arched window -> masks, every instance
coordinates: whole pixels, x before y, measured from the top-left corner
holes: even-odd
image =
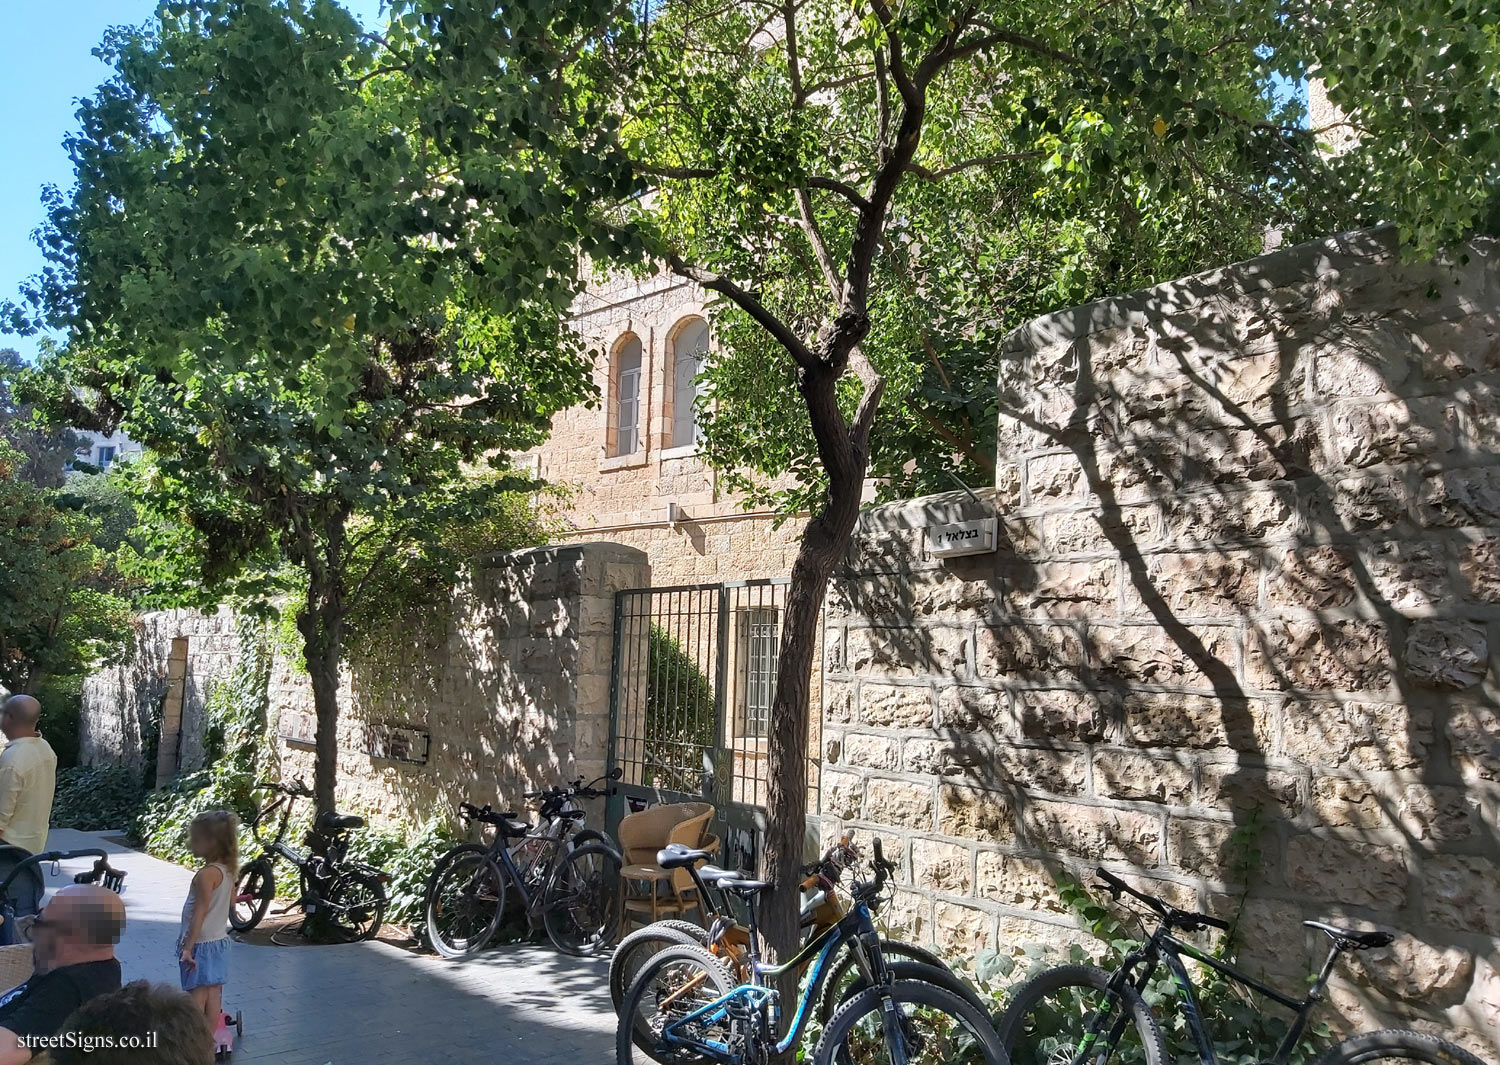
[[[703,367],[708,348],[708,326],[702,319],[694,319],[683,326],[676,332],[673,347],[674,353],[672,407],[671,447],[684,447],[696,444],[699,434],[697,403],[700,392],[697,378]]]
[[[642,381],[642,345],[640,339],[632,335],[619,344],[614,355],[612,376],[613,380],[612,419],[614,429],[612,455],[621,456],[634,454],[639,449]]]

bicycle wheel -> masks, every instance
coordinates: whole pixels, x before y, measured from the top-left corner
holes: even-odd
[[[1482,1060],[1466,1050],[1441,1038],[1415,1031],[1388,1029],[1354,1036],[1330,1048],[1317,1058],[1313,1065],[1370,1065],[1377,1062],[1421,1062],[1427,1065],[1483,1065]]]
[[[967,1002],[987,1018],[991,1015],[990,1008],[968,984],[946,967],[932,966],[921,962],[893,960],[888,959],[887,965],[892,981],[914,981],[932,984],[950,992]],[[856,968],[845,982],[840,998],[832,1004],[835,1008],[866,990],[871,985]],[[832,1009],[828,1014],[819,1018],[825,1023],[832,1013]]]
[[[1071,965],[1047,969],[1018,988],[996,1026],[1002,1043],[1016,1065],[1164,1065],[1168,1058],[1162,1032],[1139,993],[1127,984],[1118,994],[1109,992],[1110,974],[1094,966]]]
[[[959,995],[987,1014],[991,1008],[966,981],[954,974],[941,957],[926,948],[898,941],[880,940],[882,952],[892,963],[903,961],[927,966],[947,974],[950,980],[935,977],[925,982],[934,982]],[[825,980],[819,1006],[818,1019],[825,1024],[839,1005],[868,986],[859,971],[854,953],[844,950],[836,966]]]
[[[229,918],[230,927],[238,932],[249,931],[258,925],[265,915],[275,894],[274,872],[270,862],[263,859],[256,859],[245,866],[239,876]]]
[[[481,949],[497,931],[503,914],[506,895],[506,881],[498,866],[483,847],[472,843],[452,849],[438,861],[429,884],[424,909],[428,938],[438,953],[451,958],[464,957]]]
[[[339,940],[346,942],[366,941],[374,938],[382,926],[387,903],[387,898],[381,875],[373,869],[362,867],[345,867],[336,873],[324,899],[324,906],[328,923]]]
[[[662,950],[640,970],[625,996],[617,1029],[617,1065],[641,1065],[651,1061],[666,1065],[704,1065],[714,1060],[684,1048],[664,1045],[660,1037],[666,1025],[690,1014],[732,990],[736,982],[721,961],[698,945],[679,945]],[[724,1045],[730,1035],[724,1026],[702,1025],[684,1034]]]
[[[814,1065],[1010,1065],[1006,1053],[986,1014],[952,992],[926,982],[899,981],[884,987],[870,987],[838,1008],[819,1039],[814,1052]]]
[[[544,896],[543,923],[550,940],[560,952],[574,956],[587,956],[595,954],[614,941],[620,926],[620,861],[611,848],[598,844],[591,844],[571,851],[555,868]]]
[[[615,1012],[619,1014],[626,994],[636,975],[645,964],[661,950],[671,946],[686,945],[707,946],[707,931],[688,924],[700,934],[696,935],[681,926],[688,922],[657,922],[623,937],[611,955],[608,976],[609,988]]]

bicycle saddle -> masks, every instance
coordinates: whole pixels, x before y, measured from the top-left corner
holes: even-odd
[[[365,820],[357,815],[347,815],[331,811],[327,811],[317,817],[315,830],[322,833],[351,830],[365,826]]]
[[[1305,920],[1304,925],[1324,932],[1340,948],[1357,950],[1376,949],[1389,945],[1395,938],[1393,934],[1381,931],[1365,931],[1342,928],[1317,921]]]
[[[673,843],[658,851],[657,856],[657,864],[663,869],[673,869],[686,867],[711,856],[709,851],[698,849],[690,849],[685,844]]]

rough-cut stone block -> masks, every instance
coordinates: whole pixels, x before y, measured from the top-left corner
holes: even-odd
[[[1137,865],[1155,866],[1161,858],[1162,822],[1159,816],[1104,807],[1091,807],[1063,802],[1031,800],[1022,807],[1022,818],[1029,845],[1045,851],[1059,851],[1090,860],[1127,861]]]
[[[879,824],[915,829],[931,830],[933,823],[933,792],[930,784],[882,778],[869,778],[866,783],[865,820]]]
[[[1428,609],[1450,602],[1453,596],[1446,554],[1441,544],[1422,541],[1393,541],[1371,545],[1367,553],[1366,562],[1378,605],[1401,610],[1417,610]]]
[[[1020,614],[1038,614],[1048,617],[1096,616],[1102,611],[1112,611],[1117,599],[1117,564],[1114,560],[1076,562],[1049,562],[1026,566],[1008,566],[1003,570],[1005,604],[1010,611]]]
[[[1500,780],[1500,713],[1490,706],[1469,704],[1454,706],[1445,729],[1456,768],[1467,783]]]
[[[1136,502],[1155,498],[1180,488],[1183,482],[1184,442],[1181,438],[1149,436],[1116,440],[1115,445],[1101,451],[1098,459],[1101,482],[1111,487],[1115,503]]]
[[[979,898],[1010,906],[1060,914],[1069,912],[1059,898],[1058,886],[1054,871],[1045,862],[981,849],[977,855],[975,893]]]
[[[987,783],[1008,784],[1027,790],[1069,795],[1081,793],[1086,785],[1088,768],[1086,756],[1072,751],[1002,746],[993,750],[988,759],[974,768],[972,775]]]
[[[1095,511],[1072,511],[1046,515],[1041,526],[1042,543],[1053,553],[1061,555],[1088,554],[1115,551],[1121,543],[1143,547],[1154,544],[1159,537],[1161,521],[1157,503],[1122,505],[1117,512],[1106,515]]]
[[[1082,643],[1077,630],[1071,626],[1019,623],[1000,627],[980,627],[977,632],[977,672],[980,679],[1023,681],[1075,671],[1082,658]]]
[[[1026,500],[1030,506],[1064,503],[1073,503],[1080,500],[1084,491],[1084,474],[1075,454],[1068,452],[1031,457],[1026,464]]]
[[[1400,849],[1355,841],[1305,834],[1292,837],[1287,847],[1286,872],[1288,885],[1312,900],[1324,900],[1334,903],[1378,908],[1390,911],[1399,909],[1406,904],[1408,875],[1406,855]]]
[[[1315,353],[1315,395],[1320,397],[1337,396],[1372,396],[1395,389],[1407,379],[1419,354],[1419,345],[1411,334],[1386,321],[1375,320],[1362,322],[1351,321],[1340,324],[1337,336],[1319,345]]]
[[[1321,545],[1312,547],[1290,549],[1283,553],[1276,568],[1267,579],[1267,600],[1270,607],[1292,606],[1316,609],[1346,606],[1355,599],[1357,590],[1356,567],[1359,561],[1351,549]]]
[[[1422,461],[1453,448],[1453,438],[1449,423],[1452,412],[1429,402],[1394,400],[1374,403],[1342,404],[1335,407],[1329,417],[1330,440],[1326,450],[1343,464],[1356,467]]]
[[[1265,878],[1257,850],[1261,840],[1231,822],[1183,819],[1172,817],[1168,826],[1168,863],[1183,872],[1212,881],[1223,883],[1243,883],[1252,878],[1263,883]]]
[[[1477,798],[1464,788],[1449,786],[1408,785],[1401,793],[1397,810],[1401,826],[1417,840],[1452,841],[1467,839],[1472,835],[1474,825],[1481,823]]]
[[[1396,940],[1389,946],[1376,951],[1358,951],[1346,956],[1353,972],[1359,974],[1376,990],[1389,998],[1419,1004],[1427,1008],[1444,1008],[1462,1001],[1474,971],[1473,952],[1457,947],[1430,944],[1415,936],[1398,934]],[[1371,928],[1370,922],[1350,922],[1360,927]]]
[[[933,922],[935,941],[940,948],[962,956],[971,956],[980,951],[992,947],[995,941],[995,919],[993,915],[976,907],[957,903],[938,901],[933,904]]]
[[[888,770],[897,768],[898,758],[898,745],[896,741],[887,737],[864,735],[850,733],[842,738],[840,758],[830,759],[850,766]]]
[[[950,571],[942,570],[909,578],[913,613],[919,617],[947,616],[969,612],[987,610],[1000,601],[999,582],[990,580],[956,580]],[[867,616],[877,611],[888,610],[891,595],[883,590],[868,597],[869,608],[865,612]]]
[[[1268,618],[1258,623],[1247,638],[1247,679],[1251,687],[1274,690],[1374,692],[1386,690],[1392,677],[1389,637],[1385,627],[1377,623],[1351,620],[1331,621]]]
[[[1267,770],[1228,764],[1208,764],[1202,766],[1200,772],[1200,804],[1209,808],[1240,812],[1260,810],[1265,817],[1295,817],[1302,807],[1303,775],[1275,769]]]
[[[860,817],[865,788],[864,778],[857,774],[837,771],[825,767],[821,776],[821,789],[822,811],[826,815],[845,820],[856,819]]]
[[[1458,379],[1500,368],[1500,323],[1493,314],[1478,314],[1426,325],[1420,332],[1422,344],[1421,364],[1425,377],[1438,381]]]
[[[858,718],[863,724],[880,727],[903,728],[927,728],[933,725],[933,693],[930,688],[920,685],[883,685],[866,682],[860,688]]]
[[[1358,771],[1413,768],[1423,763],[1433,738],[1429,711],[1392,703],[1288,700],[1283,707],[1282,754],[1306,765],[1325,768],[1345,767]]]
[[[854,686],[846,682],[837,682],[825,679],[823,688],[824,696],[824,716],[829,723],[852,723],[857,720],[854,704]]]
[[[910,855],[913,884],[919,888],[957,895],[968,895],[972,887],[973,854],[968,848],[942,841],[923,839],[912,839]]]
[[[1423,863],[1423,907],[1429,919],[1446,928],[1461,931],[1471,931],[1493,936],[1500,927],[1500,878],[1496,878],[1494,862],[1489,857],[1460,855],[1429,856]]]
[[[1224,747],[1246,752],[1265,752],[1270,750],[1274,737],[1274,716],[1263,700],[1235,697],[1222,699],[1210,696],[1155,693],[1130,693],[1124,700],[1123,735],[1126,742],[1145,747],[1210,749]]]
[[[1331,522],[1335,528],[1342,528],[1352,533],[1369,530],[1387,529],[1404,519],[1413,503],[1412,491],[1403,473],[1379,473],[1341,478],[1334,483]]]
[[[1209,685],[1217,687],[1234,684],[1239,657],[1239,636],[1237,628],[1223,625],[1194,625],[1181,634],[1170,633],[1154,624],[1122,625],[1099,624],[1090,626],[1088,633],[1089,645],[1097,677],[1111,683],[1120,682],[1159,685]]]
[[[1009,730],[1011,694],[1003,690],[976,687],[946,686],[938,692],[938,723],[942,728],[990,734],[1000,734]]]
[[[1439,619],[1423,619],[1411,623],[1405,646],[1405,666],[1413,681],[1425,687],[1458,691],[1481,682],[1488,669],[1489,652],[1485,627],[1477,622]]]
[[[1117,799],[1155,802],[1173,805],[1186,805],[1192,801],[1192,767],[1173,760],[1153,757],[1126,751],[1100,751],[1094,757],[1094,786],[1096,793]]]
[[[1298,520],[1294,497],[1290,487],[1231,493],[1214,491],[1174,498],[1168,502],[1163,535],[1169,541],[1218,545],[1274,539],[1293,534],[1297,531]]]
[[[864,675],[899,676],[924,675],[933,671],[931,631],[925,628],[885,627],[881,628],[852,628],[847,631],[845,638],[848,671]]]
[[[944,835],[978,840],[990,843],[1008,843],[1015,839],[1014,807],[1010,796],[1004,792],[944,784],[940,792],[939,831]]]
[[[1315,779],[1312,786],[1312,805],[1314,816],[1321,825],[1334,828],[1348,828],[1371,829],[1386,827],[1393,821],[1394,799],[1381,794],[1366,781],[1352,779],[1328,777]]]
[[[1147,584],[1143,587],[1128,572],[1123,587],[1124,612],[1132,616],[1155,616],[1163,607],[1175,617],[1212,617],[1243,616],[1256,610],[1259,603],[1259,560],[1255,555],[1242,552],[1227,554],[1215,551],[1154,555],[1147,561]]]
[[[1488,536],[1466,545],[1460,557],[1460,571],[1466,585],[1468,598],[1482,603],[1500,603],[1500,537]]]
[[[1063,689],[1030,689],[1016,693],[1017,710],[1016,715],[1021,734],[1027,739],[1038,740],[1093,742],[1104,739],[1111,717],[1118,714],[1105,704],[1114,700],[1111,692],[1085,692]]]
[[[1440,527],[1500,524],[1500,467],[1479,467],[1447,470],[1427,476],[1422,483],[1417,503],[1417,515],[1422,524],[1431,527]]]

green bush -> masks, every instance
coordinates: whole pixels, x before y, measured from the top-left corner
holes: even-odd
[[[351,858],[366,862],[385,873],[390,879],[386,886],[390,904],[386,916],[386,921],[413,926],[419,924],[428,880],[438,858],[458,841],[443,819],[435,815],[410,835],[372,828],[352,834],[349,854]]]
[[[53,827],[92,831],[130,829],[134,827],[145,792],[138,775],[125,769],[107,766],[72,766],[58,769],[51,823]]]
[[[662,627],[654,624],[649,629],[644,720],[644,785],[694,794],[703,787],[703,751],[716,743],[717,717],[712,683],[676,639]]]

